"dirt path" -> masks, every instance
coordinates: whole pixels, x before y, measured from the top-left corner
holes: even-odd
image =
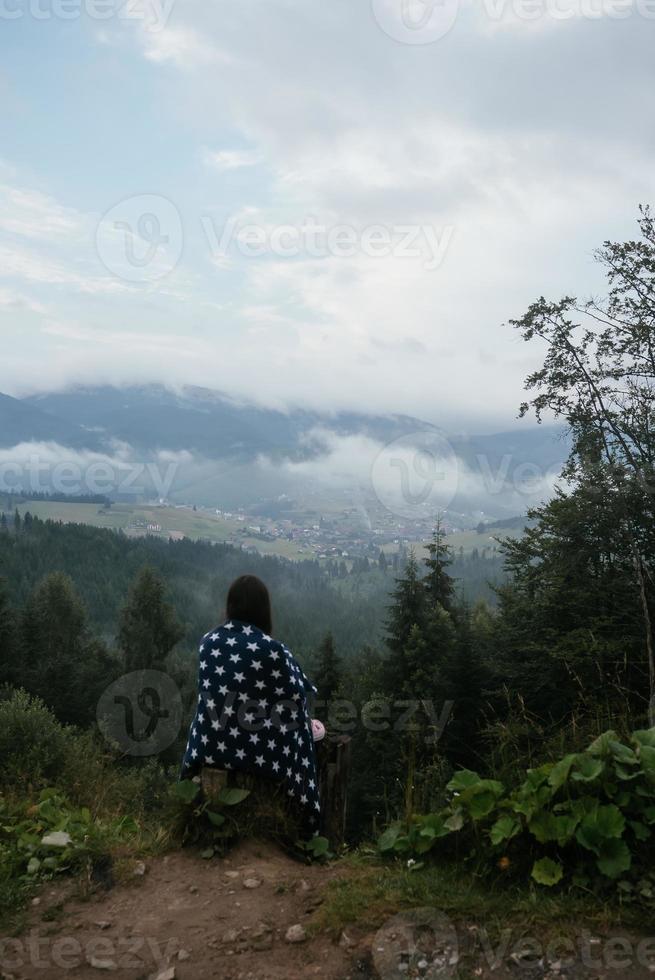
[[[452,921],[435,909],[406,911],[388,919],[377,932],[365,931],[352,922],[339,940],[311,928],[313,915],[323,902],[328,882],[349,873],[344,865],[308,866],[295,862],[271,845],[250,843],[239,846],[225,859],[204,860],[190,849],[147,861],[144,872],[107,891],[96,891],[87,901],[76,897],[73,881],[46,888],[31,909],[29,927],[19,938],[0,942],[0,980],[96,980],[104,974],[122,980],[296,980],[317,977],[327,980],[388,980],[417,977],[446,980],[652,980],[655,973],[655,939],[646,922],[643,936],[631,935],[622,929],[588,932],[583,922],[573,924],[577,937],[573,950],[550,929],[547,939],[533,938],[511,928],[489,940],[483,922]],[[420,933],[421,941],[409,960],[405,954]]]
[[[335,871],[294,862],[270,846],[243,845],[225,859],[206,861],[191,851],[179,852],[147,862],[145,874],[85,901],[66,899],[61,889],[46,889],[33,909],[28,932],[5,947],[1,975],[30,980],[71,977],[81,980],[96,980],[104,974],[120,980],[203,980],[210,977],[226,980],[293,980],[315,976],[332,980],[361,977],[348,950],[324,935],[302,935],[321,900],[324,887]]]

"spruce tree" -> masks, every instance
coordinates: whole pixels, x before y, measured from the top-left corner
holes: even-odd
[[[0,578],[0,684],[14,684],[16,680],[16,627],[14,613],[11,606],[6,582]]]
[[[20,666],[17,671],[16,683],[43,699],[60,721],[85,726],[95,715],[95,708],[99,694],[116,674],[116,667],[102,643],[92,637],[88,626],[84,607],[69,577],[61,573],[53,573],[42,581],[28,599],[22,613],[19,633],[20,653]]]
[[[144,669],[163,669],[168,655],[185,633],[173,609],[167,600],[164,582],[151,568],[146,566],[141,570],[132,586],[126,603],[121,613],[118,640],[124,659],[126,672]]]
[[[431,541],[427,546],[429,557],[424,560],[428,571],[424,581],[427,596],[432,606],[438,604],[448,612],[452,612],[455,604],[455,596],[454,581],[448,571],[453,559],[451,550],[445,542],[445,534],[440,519],[438,517]]]
[[[336,652],[332,633],[328,633],[322,642],[318,652],[317,666],[314,672],[314,683],[318,690],[319,699],[329,704],[333,699],[341,685],[342,667],[341,659]]]
[[[418,564],[413,551],[409,555],[405,566],[403,575],[396,580],[396,587],[391,594],[391,604],[389,608],[389,616],[386,626],[386,644],[393,653],[402,653],[409,639],[413,625],[421,627],[425,624],[426,613],[425,590],[419,574]]]

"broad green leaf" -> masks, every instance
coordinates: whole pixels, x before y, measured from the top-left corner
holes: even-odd
[[[548,782],[551,787],[556,790],[560,788],[568,779],[570,771],[572,765],[578,758],[577,754],[568,754],[553,766],[548,777]]]
[[[35,857],[31,857],[27,865],[27,872],[29,875],[33,875],[37,873],[41,865],[41,863],[39,859]]]
[[[445,819],[443,815],[439,813],[432,813],[434,814],[429,814],[424,818],[423,825],[424,829],[429,827],[434,837],[438,838],[447,836],[451,831],[446,825]]]
[[[520,831],[521,827],[520,821],[514,817],[508,815],[498,818],[488,833],[492,844],[496,845],[515,836]]]
[[[638,821],[632,821],[631,819],[628,823],[636,838],[641,841],[649,839],[651,832],[649,828],[644,824]]]
[[[613,758],[617,761],[625,765],[636,765],[638,761],[637,757],[632,748],[619,741],[611,741],[609,745]]]
[[[655,747],[648,745],[642,745],[639,750],[639,757],[642,768],[648,779],[652,781],[655,780]]]
[[[625,827],[625,819],[619,808],[612,804],[598,806],[595,816],[595,822],[600,834],[605,838],[617,838],[621,836]]]
[[[639,747],[646,746],[655,747],[655,728],[636,731],[632,733],[632,739]]]
[[[311,851],[314,857],[318,857],[323,856],[329,852],[329,842],[327,838],[318,836],[309,841],[306,848]]]
[[[612,750],[611,748],[612,744],[619,741],[619,737],[615,731],[610,730],[603,733],[592,742],[587,749],[587,753],[594,756],[606,756],[610,754]]]
[[[196,798],[200,791],[200,785],[189,780],[183,780],[176,783],[172,788],[173,795],[184,803],[191,804]]]
[[[385,830],[378,840],[378,847],[381,852],[389,851],[393,849],[400,834],[402,829],[400,824],[396,824],[391,826]]]
[[[548,886],[552,886],[558,883],[563,877],[563,870],[561,864],[549,858],[543,858],[535,862],[532,869],[531,876],[537,883]]]
[[[631,856],[630,851],[625,841],[620,839],[610,839],[603,842],[602,849],[597,861],[597,865],[600,871],[605,875],[611,878],[617,878],[621,873],[630,869],[631,863]]]
[[[211,859],[214,855],[214,849],[215,848],[211,847],[206,849],[201,852],[201,857],[205,859]]]
[[[455,773],[447,785],[447,789],[452,792],[460,792],[478,784],[481,782],[480,776],[474,771],[464,769]]]
[[[599,758],[595,758],[589,755],[580,754],[571,773],[571,779],[575,781],[591,782],[597,778],[604,771],[604,762]]]
[[[530,831],[539,842],[556,841],[563,845],[572,839],[579,819],[575,814],[565,814],[557,815],[548,811],[541,811],[533,817],[528,826]]]
[[[224,815],[207,810],[206,814],[212,825],[219,827],[223,825],[226,819]]]
[[[618,779],[625,781],[631,781],[640,778],[642,774],[638,769],[630,769],[621,763],[617,762],[614,766],[614,771]]]
[[[474,795],[468,804],[469,811],[473,820],[477,820],[486,816],[494,809],[497,798],[493,792],[485,791]]]
[[[237,805],[251,795],[251,791],[246,789],[236,788],[223,789],[219,794],[217,798],[220,803],[229,806]]]

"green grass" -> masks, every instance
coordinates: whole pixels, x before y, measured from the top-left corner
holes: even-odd
[[[41,501],[28,501],[15,506],[22,518],[28,510],[32,515],[41,519],[71,523],[79,523],[102,528],[121,529],[129,536],[144,536],[146,528],[133,527],[138,521],[161,526],[161,532],[147,532],[161,538],[182,536],[195,540],[207,540],[217,543],[228,543],[255,547],[261,554],[270,554],[297,560],[308,556],[309,552],[301,550],[298,543],[285,540],[265,541],[247,534],[247,522],[226,519],[221,516],[186,508],[139,504],[115,503],[108,511],[96,504]],[[0,509],[6,506],[6,501],[0,500]]]
[[[520,886],[509,883],[500,871],[495,880],[479,876],[462,862],[431,863],[416,871],[409,871],[404,862],[383,863],[375,853],[364,849],[340,861],[342,874],[329,884],[325,901],[313,921],[316,929],[324,929],[337,936],[353,923],[366,930],[376,930],[389,918],[404,909],[433,907],[445,913],[458,925],[484,925],[490,941],[498,942],[509,925],[516,936],[533,935],[545,944],[553,937],[575,938],[583,927],[601,933],[618,926],[638,932],[648,929],[653,915],[643,909],[603,902],[593,894],[580,891],[553,894],[535,885]]]

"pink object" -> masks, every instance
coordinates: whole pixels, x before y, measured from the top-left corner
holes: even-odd
[[[325,737],[326,733],[325,727],[321,721],[317,719],[312,719],[312,730],[313,738],[314,742],[321,741]]]

